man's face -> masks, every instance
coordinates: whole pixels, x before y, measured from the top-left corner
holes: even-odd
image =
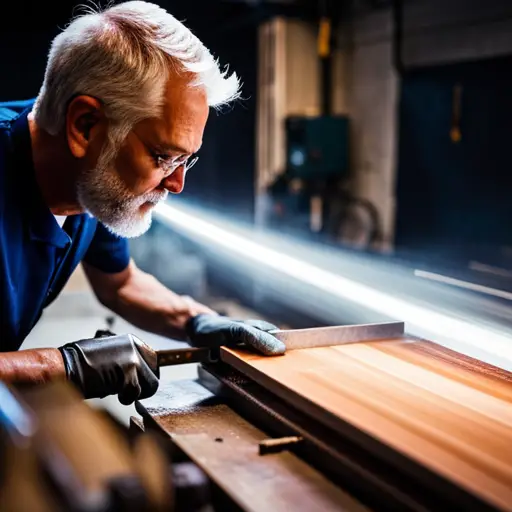
[[[168,192],[178,194],[183,190],[186,165],[200,148],[209,110],[206,95],[202,89],[188,86],[183,80],[175,79],[167,85],[162,113],[159,118],[148,119],[136,124],[118,151],[107,141],[93,169],[87,170],[80,175],[77,182],[78,199],[84,208],[119,236],[134,237],[141,235],[150,228],[152,210],[156,204],[167,197]]]

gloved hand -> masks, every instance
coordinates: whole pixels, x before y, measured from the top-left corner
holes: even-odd
[[[69,343],[59,348],[64,360],[68,379],[75,384],[86,398],[102,398],[109,395],[118,394],[119,401],[126,406],[137,400],[150,397],[157,391],[159,382],[159,373],[155,352],[134,335],[126,334],[105,337],[97,339],[87,339]]]
[[[282,355],[286,349],[285,344],[268,332],[279,329],[274,325],[260,320],[248,320],[244,321],[232,319],[228,317],[217,315],[201,314],[190,319],[186,326],[186,330],[191,344],[197,347],[209,347],[213,348],[221,346],[232,346],[244,344],[266,355]]]

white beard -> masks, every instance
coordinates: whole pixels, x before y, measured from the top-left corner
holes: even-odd
[[[146,203],[157,203],[166,199],[168,191],[153,191],[141,196],[136,196],[131,192],[112,166],[116,153],[111,147],[106,147],[102,152],[95,169],[84,172],[80,177],[77,183],[77,195],[80,205],[91,215],[97,219],[116,235],[125,238],[132,238],[140,236],[150,228],[152,221],[152,208],[142,212],[139,208]]]

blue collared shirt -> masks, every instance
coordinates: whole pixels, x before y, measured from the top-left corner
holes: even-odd
[[[79,263],[84,261],[104,272],[113,273],[120,272],[129,264],[128,240],[114,236],[99,222],[87,214],[68,216],[62,228],[44,202],[35,177],[31,148],[31,141],[27,117],[33,105],[33,100],[17,102],[0,103],[0,351],[16,351],[38,320],[44,308],[56,298]]]

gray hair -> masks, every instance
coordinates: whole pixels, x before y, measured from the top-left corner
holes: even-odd
[[[220,69],[218,62],[200,40],[186,27],[173,16],[157,5],[141,1],[129,1],[111,7],[101,12],[90,12],[75,19],[52,42],[43,83],[34,106],[34,117],[39,126],[54,136],[64,127],[67,107],[73,97],[80,94],[93,96],[103,102],[106,115],[111,123],[109,138],[111,143],[117,145],[124,139],[134,124],[146,118],[158,116],[161,111],[165,87],[170,72],[188,72],[192,77],[190,86],[201,87],[205,90],[209,106],[219,107],[239,97],[239,80],[235,73],[228,76],[227,72]]]

